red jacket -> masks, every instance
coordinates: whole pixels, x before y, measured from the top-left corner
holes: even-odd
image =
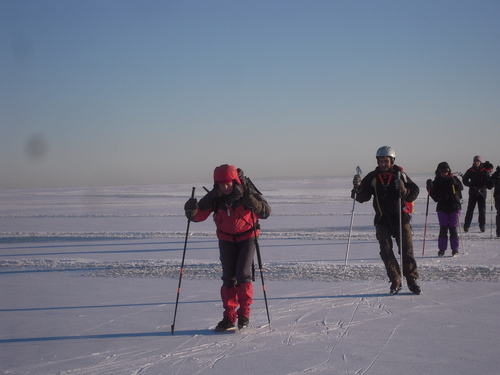
[[[233,191],[229,196],[222,195],[217,186],[200,200],[195,214],[190,219],[196,222],[205,221],[211,213],[214,213],[213,217],[217,230],[217,239],[234,242],[239,242],[260,234],[258,219],[266,219],[271,214],[271,209],[266,200],[259,194],[253,191],[248,193],[256,199],[258,203],[254,209],[254,212],[243,204],[244,189],[242,185],[235,184]]]

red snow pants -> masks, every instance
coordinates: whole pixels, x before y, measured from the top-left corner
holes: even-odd
[[[238,316],[244,316],[249,318],[251,310],[250,306],[253,300],[253,284],[251,283],[246,283],[229,288],[223,285],[221,288],[221,295],[224,311],[223,316],[233,322],[236,322]]]

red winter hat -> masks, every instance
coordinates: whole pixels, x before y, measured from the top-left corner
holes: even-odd
[[[232,182],[235,181],[239,184],[241,184],[241,182],[238,175],[237,169],[232,165],[225,164],[215,168],[214,173],[214,182],[219,184]]]

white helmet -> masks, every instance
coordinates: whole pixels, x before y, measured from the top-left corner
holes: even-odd
[[[396,155],[395,151],[390,147],[388,146],[383,146],[379,148],[376,153],[376,158],[381,157],[383,157],[387,156],[392,158],[393,162],[395,161]]]

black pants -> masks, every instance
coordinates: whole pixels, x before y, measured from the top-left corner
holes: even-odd
[[[478,209],[478,222],[480,227],[483,228],[485,227],[486,217],[486,197],[479,193],[475,193],[473,194],[469,194],[469,199],[466,213],[464,223],[464,228],[468,229],[470,226],[472,221],[473,215],[474,210],[477,203]]]
[[[246,240],[239,242],[234,242],[219,240],[220,259],[222,266],[223,276],[222,274],[223,285],[229,288],[238,285],[251,282],[252,280],[252,265],[256,249],[254,236]]]
[[[500,236],[500,196],[499,196],[495,198],[495,207],[497,211],[496,218],[496,234],[499,238]]]

